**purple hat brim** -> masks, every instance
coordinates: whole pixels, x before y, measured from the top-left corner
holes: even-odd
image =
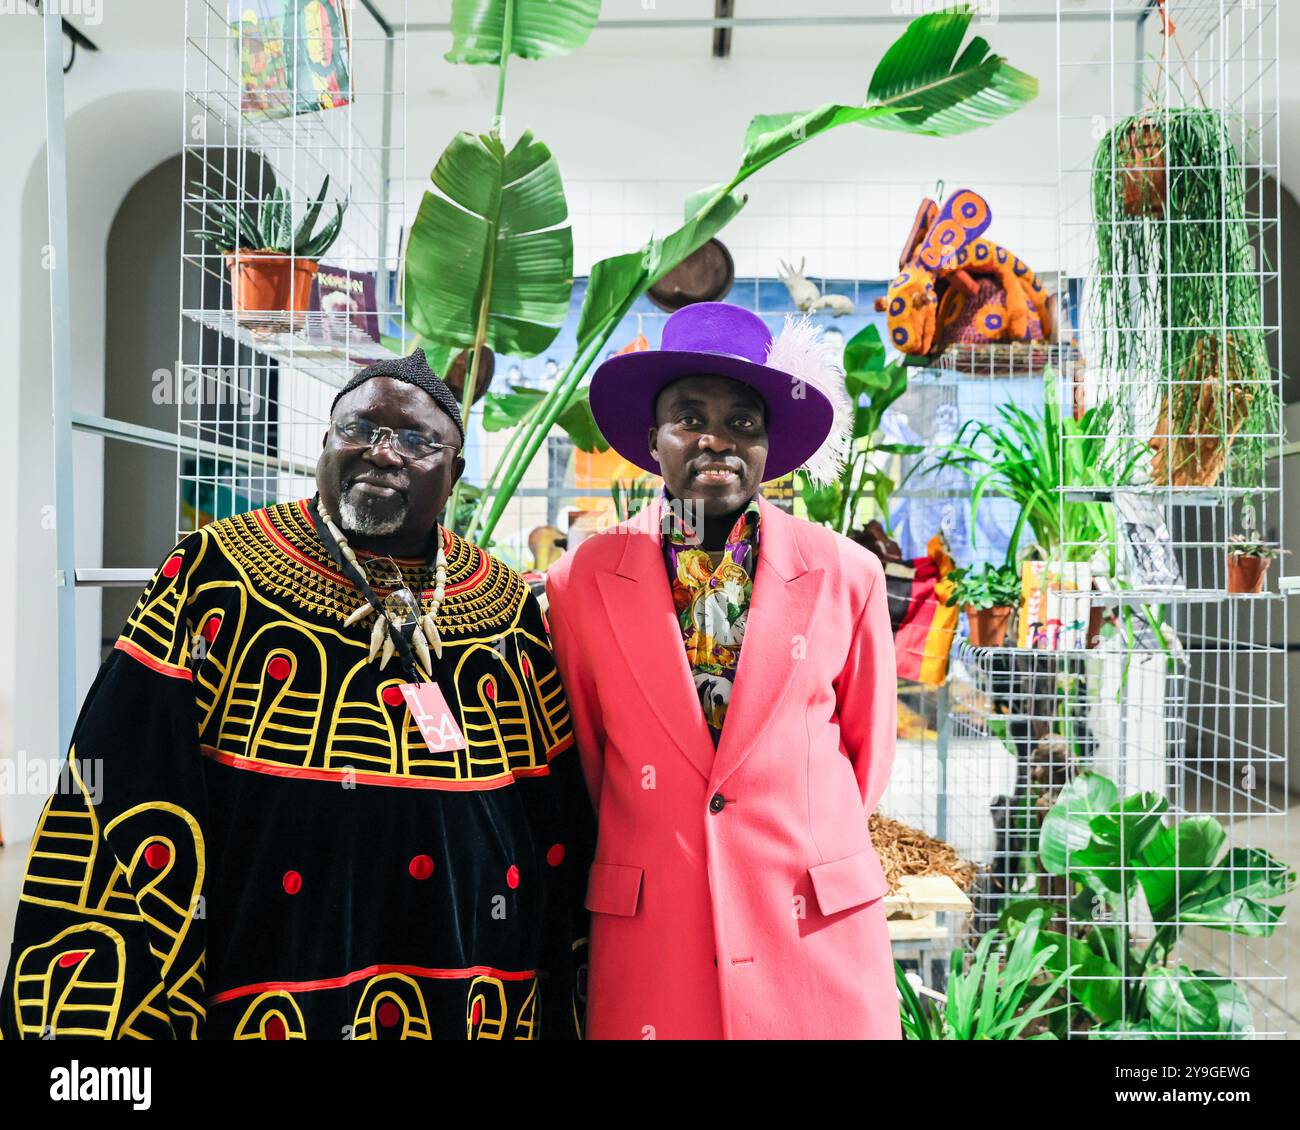
[[[652,474],[661,474],[659,465],[650,454],[647,436],[656,423],[654,407],[658,393],[673,380],[692,375],[718,375],[735,379],[755,389],[768,405],[768,454],[761,481],[777,479],[800,467],[819,449],[831,430],[835,413],[831,401],[818,389],[804,381],[798,398],[794,394],[796,379],[786,372],[731,355],[704,351],[647,350],[617,355],[603,362],[591,379],[589,403],[597,425],[605,440],[624,458]]]

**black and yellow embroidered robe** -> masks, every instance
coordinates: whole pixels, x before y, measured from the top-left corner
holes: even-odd
[[[32,841],[0,1011],[3,1038],[574,1038],[582,1025],[586,925],[581,903],[593,836],[591,811],[573,744],[570,715],[536,598],[516,572],[445,530],[448,575],[438,626],[445,648],[433,671],[469,748],[431,753],[403,703],[400,666],[368,662],[369,623],[343,628],[362,597],[333,567],[302,500],[223,519],[183,538],[152,578],[90,691],[77,722],[62,787],[49,799]],[[423,562],[401,562],[409,585],[431,598]]]

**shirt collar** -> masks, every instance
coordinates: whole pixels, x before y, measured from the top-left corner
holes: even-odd
[[[696,545],[700,544],[687,518],[690,507],[683,507],[672,497],[665,484],[660,493],[661,510],[660,529],[662,540],[677,545]],[[757,546],[759,538],[759,528],[761,509],[756,494],[738,516],[726,539],[727,546],[747,542]]]

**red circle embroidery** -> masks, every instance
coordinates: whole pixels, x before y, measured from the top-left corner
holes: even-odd
[[[411,859],[408,866],[409,873],[417,880],[426,880],[431,876],[434,870],[434,862],[428,854],[418,854]]]
[[[381,695],[383,702],[390,706],[396,706],[401,705],[404,699],[400,686],[396,685],[391,685],[384,688]]]
[[[160,842],[153,842],[145,849],[144,858],[148,866],[155,870],[160,870],[170,861],[171,855],[170,851],[166,845]]]
[[[296,895],[301,890],[302,884],[302,876],[296,871],[290,870],[285,872],[282,881],[283,888],[285,892],[291,895]]]
[[[515,889],[519,886],[520,876],[517,866],[511,865],[508,869],[506,875],[506,882],[509,888]]]
[[[550,866],[555,867],[559,866],[563,861],[565,857],[565,849],[563,844],[557,843],[551,846],[548,850],[546,856],[547,861]]]
[[[214,615],[208,619],[203,628],[203,635],[209,643],[214,641],[219,631],[221,624],[221,616]]]
[[[76,951],[64,954],[58,959],[58,965],[62,968],[69,968],[77,964],[84,959],[88,955],[89,951]]]
[[[391,1000],[385,1000],[380,1005],[378,1011],[378,1019],[381,1026],[388,1028],[395,1026],[399,1021],[401,1014],[397,1004]]]
[[[291,666],[289,660],[283,656],[276,656],[269,661],[266,668],[267,675],[273,680],[282,681],[287,678],[291,670]]]
[[[169,579],[175,577],[179,571],[183,562],[183,558],[179,555],[173,555],[167,559],[162,568],[162,574]]]
[[[527,676],[531,674],[531,669],[528,657],[525,655],[521,657],[521,665],[523,673]]]
[[[495,703],[496,697],[496,683],[492,680],[488,680],[485,685],[484,692],[487,698]]]
[[[276,1015],[270,1017],[267,1021],[264,1027],[264,1032],[266,1040],[274,1040],[281,1041],[287,1039],[287,1030],[286,1025],[282,1017]]]
[[[483,1009],[481,998],[476,998],[473,1003],[471,1014],[471,1025],[477,1025],[481,1022]]]

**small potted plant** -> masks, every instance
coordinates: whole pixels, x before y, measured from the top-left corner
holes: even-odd
[[[288,327],[300,327],[309,304],[312,282],[321,258],[338,237],[347,202],[337,203],[335,212],[318,231],[314,230],[330,184],[327,174],[317,196],[295,227],[292,205],[287,192],[280,186],[252,207],[226,201],[205,186],[200,190],[205,198],[204,225],[195,235],[224,254],[232,281],[232,308],[238,312],[288,312]],[[277,321],[271,328],[282,328]]]
[[[979,573],[969,569],[957,569],[948,574],[954,588],[945,601],[948,607],[959,606],[968,615],[970,645],[976,647],[1000,647],[1004,643],[1011,617],[1021,599],[1021,581],[1015,565],[1006,564],[997,566],[986,564]]]
[[[1227,592],[1232,593],[1258,593],[1262,591],[1266,572],[1273,558],[1288,551],[1251,539],[1244,535],[1237,534],[1230,536],[1227,553]]]

